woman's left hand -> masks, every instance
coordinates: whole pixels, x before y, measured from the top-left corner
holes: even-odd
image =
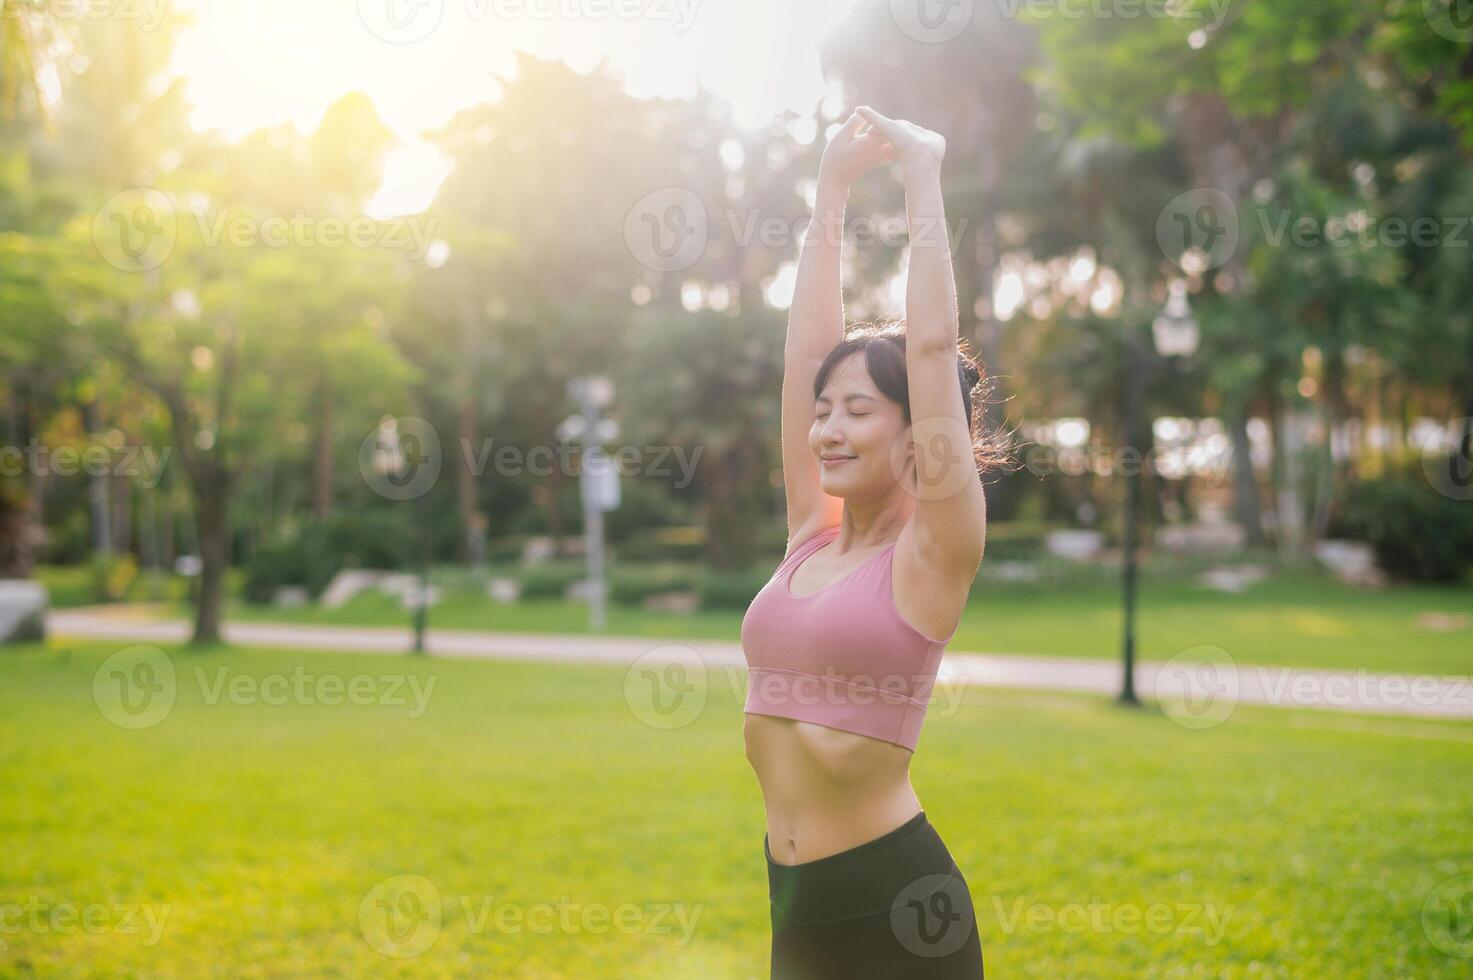
[[[939,166],[946,152],[946,140],[940,134],[905,120],[890,119],[868,106],[861,106],[856,111],[882,136],[893,146],[902,165],[906,167],[923,163]]]

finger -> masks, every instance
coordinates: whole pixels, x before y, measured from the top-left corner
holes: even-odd
[[[871,123],[876,129],[888,135],[896,129],[896,121],[885,116],[868,106],[861,106],[856,109],[856,113],[860,115]]]
[[[856,112],[847,119],[841,128],[835,135],[836,138],[851,138],[857,135],[859,131],[867,126],[866,120]]]

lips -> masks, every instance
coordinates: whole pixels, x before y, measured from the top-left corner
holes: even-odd
[[[825,466],[835,466],[852,460],[856,457],[850,456],[823,456],[822,461]]]

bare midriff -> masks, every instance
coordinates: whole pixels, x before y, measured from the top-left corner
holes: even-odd
[[[750,713],[744,717],[745,753],[757,776],[763,794],[767,820],[768,845],[776,862],[787,865],[799,864],[836,854],[893,831],[922,810],[908,777],[912,752],[900,745],[807,722]]]

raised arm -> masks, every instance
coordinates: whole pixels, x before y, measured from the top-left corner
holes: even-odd
[[[822,493],[819,466],[809,446],[808,436],[816,415],[813,382],[823,358],[843,339],[844,319],[840,268],[845,206],[851,183],[866,171],[896,158],[894,149],[856,112],[840,127],[824,151],[819,171],[815,207],[801,247],[785,342],[781,414],[782,460],[790,546],[804,530],[808,532],[837,523],[843,502]]]
[[[947,144],[942,136],[906,121],[889,119],[864,106],[859,111],[898,151],[904,179],[910,242],[906,295],[906,338],[907,370],[917,481],[917,503],[913,521],[918,559],[923,565],[944,573],[954,572],[970,581],[981,559],[985,530],[985,497],[971,447],[971,436],[958,374],[958,342],[959,320],[952,262],[939,175]]]

